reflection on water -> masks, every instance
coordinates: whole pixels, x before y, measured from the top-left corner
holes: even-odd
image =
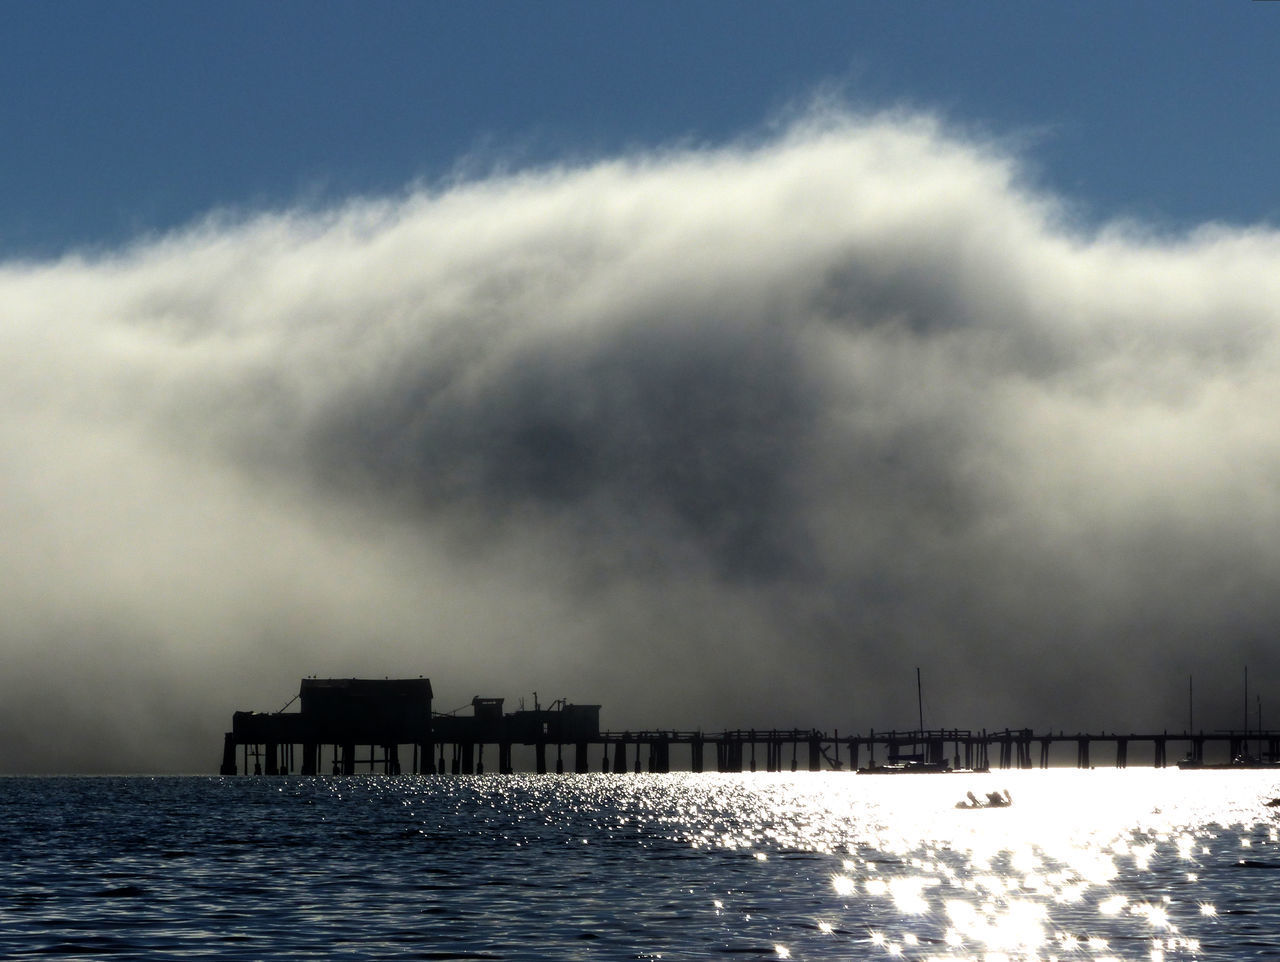
[[[819,923],[822,933],[848,932],[888,956],[930,959],[1144,959],[1273,957],[1280,953],[1280,915],[1272,906],[1279,891],[1274,810],[1264,805],[1277,789],[1274,775],[1129,771],[1117,772],[1018,772],[969,777],[967,781],[1013,789],[1016,804],[1004,809],[966,809],[949,805],[969,789],[961,775],[884,777],[865,787],[828,779],[819,785],[801,783],[795,796],[829,814],[816,822],[848,833],[838,841],[821,827],[811,841],[815,850],[846,853],[829,877],[834,905]],[[1220,915],[1220,900],[1231,901],[1231,908]],[[1257,858],[1257,848],[1268,848],[1266,859]]]
[[[1280,859],[1277,811],[1264,803],[1280,792],[1273,773],[1128,770],[863,777],[847,774],[490,776],[469,778],[0,779],[0,956],[189,958],[676,959],[718,957],[815,959],[1012,960],[1225,960],[1280,957]],[[1012,807],[958,810],[957,800],[1008,788]]]

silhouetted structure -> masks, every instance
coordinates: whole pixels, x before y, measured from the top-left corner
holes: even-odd
[[[1222,760],[1249,759],[1254,765],[1280,765],[1280,732],[1270,730],[1168,733],[1036,733],[1029,729],[982,731],[951,729],[878,732],[842,736],[813,729],[771,730],[739,729],[710,733],[666,729],[613,732],[600,730],[600,705],[574,705],[563,701],[504,714],[502,698],[472,698],[470,715],[433,713],[430,680],[310,679],[301,680],[299,712],[236,712],[225,740],[221,774],[236,775],[239,752],[245,774],[401,772],[402,748],[411,749],[410,773],[479,774],[485,772],[484,747],[497,746],[496,772],[511,773],[513,745],[533,747],[537,773],[566,771],[565,749],[572,749],[572,772],[670,772],[673,746],[688,758],[688,770],[731,772],[800,770],[966,770],[1050,768],[1052,754],[1056,764],[1090,768],[1098,745],[1114,748],[1106,753],[1117,768],[1128,767],[1130,745],[1140,745],[1140,759],[1155,767],[1167,766],[1169,742],[1186,747],[1185,767],[1207,767],[1206,747],[1213,746]],[[301,747],[301,767],[295,766],[295,751]],[[547,758],[554,747],[554,766]]]
[[[450,772],[457,774],[484,773],[483,748],[487,743],[498,747],[498,772],[512,772],[512,749],[514,745],[533,746],[535,750],[535,769],[539,774],[548,772],[547,749],[554,744],[557,751],[555,771],[564,772],[563,747],[571,744],[576,750],[574,771],[586,771],[587,746],[599,739],[599,705],[577,705],[558,700],[546,709],[538,705],[532,710],[521,709],[509,714],[502,713],[503,699],[475,697],[472,701],[473,716],[453,714],[436,716],[436,746],[439,754],[435,769],[440,773]],[[451,748],[450,760],[446,765],[445,748]]]
[[[231,731],[225,737],[221,774],[236,774],[236,748],[244,750],[244,770],[248,773],[251,746],[255,773],[276,774],[294,770],[294,747],[302,747],[301,774],[319,774],[321,745],[333,745],[332,771],[336,774],[353,774],[357,766],[356,745],[379,746],[383,751],[383,768],[389,773],[400,773],[399,745],[414,746],[414,771],[418,771],[418,758],[429,757],[432,740],[432,689],[429,679],[388,680],[303,678],[299,692],[300,710],[295,713],[235,712]]]
[[[225,734],[221,775],[237,774],[237,753],[242,755],[244,773],[278,774],[296,771],[308,776],[331,770],[333,774],[353,774],[359,769],[401,774],[401,747],[411,747],[410,772],[483,773],[483,749],[486,744],[499,746],[498,771],[510,773],[513,744],[535,746],[538,772],[546,772],[546,747],[557,745],[556,771],[564,771],[559,749],[567,744],[576,746],[585,765],[587,744],[599,739],[599,706],[556,702],[550,707],[503,714],[503,698],[473,698],[471,716],[432,713],[432,688],[429,680],[307,679],[301,681],[298,712],[235,712],[231,731]],[[295,749],[301,747],[301,769],[295,767]],[[330,750],[330,766],[323,765],[326,745]],[[445,746],[451,747],[450,765],[446,766]]]

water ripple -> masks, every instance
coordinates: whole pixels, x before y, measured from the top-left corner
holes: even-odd
[[[1,956],[265,959],[635,959],[732,957],[810,959],[1142,959],[1146,962],[1274,957],[1280,949],[1280,853],[1275,812],[1263,803],[1280,792],[1271,774],[1125,771],[863,778],[833,774],[274,778],[0,778]],[[966,792],[1010,788],[1016,804],[1005,810],[961,811],[953,803]]]

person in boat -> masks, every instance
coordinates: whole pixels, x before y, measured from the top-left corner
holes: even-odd
[[[1003,793],[994,791],[987,794],[985,800],[978,799],[972,791],[966,792],[966,799],[957,802],[955,807],[959,809],[977,809],[1009,807],[1012,803],[1011,795],[1006,788]]]

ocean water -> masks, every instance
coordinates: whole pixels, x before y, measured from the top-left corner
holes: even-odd
[[[748,959],[1203,960],[1280,958],[1280,818],[1266,802],[1280,794],[1280,775],[1265,772],[1126,771],[999,772],[986,775],[855,776],[849,773],[386,777],[0,778],[0,958],[269,959]],[[1009,789],[1014,805],[1002,810],[962,811],[953,806],[965,793]]]

